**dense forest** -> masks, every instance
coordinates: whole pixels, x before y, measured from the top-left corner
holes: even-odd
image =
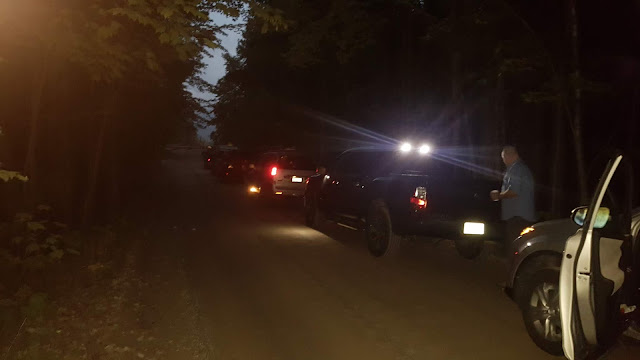
[[[265,33],[262,19],[250,17],[236,57],[226,56],[228,74],[215,87],[216,96],[213,140],[248,147],[291,145],[319,150],[338,150],[357,145],[373,145],[406,138],[427,139],[460,163],[470,163],[501,171],[499,152],[503,144],[515,144],[536,176],[539,210],[560,217],[587,196],[592,178],[597,177],[609,147],[626,148],[636,152],[633,143],[638,134],[639,81],[640,77],[638,16],[640,5],[630,0],[612,5],[602,2],[566,0],[521,1],[517,0],[439,0],[429,1],[392,0],[272,0],[267,3],[282,11],[287,30]]]
[[[219,47],[219,34],[227,29],[212,22],[211,13],[220,13],[230,17],[251,16],[276,28],[280,25],[278,13],[257,2],[241,0],[151,0],[129,1],[108,0],[88,1],[63,0],[49,1],[0,1],[0,168],[6,181],[13,174],[21,174],[27,182],[13,181],[0,185],[2,216],[10,216],[17,210],[41,204],[51,205],[62,218],[69,222],[91,223],[116,218],[125,201],[149,181],[167,142],[182,142],[193,134],[198,123],[203,122],[208,110],[184,88],[186,84],[207,92],[212,88],[202,77],[203,61],[209,50]]]
[[[588,193],[588,178],[598,173],[596,161],[607,147],[633,148],[638,133],[639,73],[638,2],[624,1],[613,6],[595,1],[447,0],[420,1],[414,0],[229,0],[51,1],[25,0],[0,3],[0,161],[3,180],[16,173],[28,177],[28,181],[13,180],[0,186],[2,216],[9,216],[19,209],[50,203],[66,221],[88,223],[117,216],[128,199],[148,181],[168,142],[184,142],[205,122],[215,125],[214,140],[254,148],[271,145],[290,145],[328,151],[411,138],[428,140],[461,163],[477,163],[500,171],[499,150],[503,144],[516,144],[537,178],[541,210],[562,215]],[[246,26],[237,56],[226,56],[228,74],[214,87],[202,78],[207,50],[219,47],[219,34],[228,28],[213,23],[209,15],[215,12],[246,19]],[[211,106],[196,99],[184,88],[188,85],[216,94],[212,117],[208,116]]]

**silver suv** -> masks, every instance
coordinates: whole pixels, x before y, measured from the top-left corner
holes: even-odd
[[[308,178],[316,173],[316,168],[315,164],[311,158],[305,154],[294,151],[275,151],[262,154],[258,159],[253,170],[253,175],[248,181],[248,189],[250,193],[265,195],[298,196],[304,196],[306,182]]]

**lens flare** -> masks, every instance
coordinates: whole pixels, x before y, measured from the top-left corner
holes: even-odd
[[[400,147],[400,151],[404,152],[406,153],[411,151],[412,149],[412,145],[409,143],[403,143]]]

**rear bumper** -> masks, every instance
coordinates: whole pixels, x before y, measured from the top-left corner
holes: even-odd
[[[304,189],[300,190],[288,190],[284,189],[280,190],[276,188],[275,187],[272,193],[273,194],[279,196],[285,196],[300,197],[304,196]]]
[[[475,237],[490,241],[502,241],[504,230],[502,223],[498,221],[489,221],[477,218],[463,219],[435,219],[427,213],[413,212],[407,216],[398,217],[394,224],[395,231],[400,235],[410,235],[439,237],[451,239],[458,239],[462,237]],[[484,224],[484,234],[480,235],[467,235],[463,233],[464,226],[465,222],[475,222]]]
[[[274,183],[270,187],[271,193],[276,195],[293,196],[299,197],[304,196],[306,188],[306,183],[295,183],[279,181]]]

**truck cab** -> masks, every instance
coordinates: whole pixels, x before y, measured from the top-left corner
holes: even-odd
[[[456,167],[434,153],[414,153],[394,149],[362,148],[349,150],[339,155],[334,164],[326,170],[309,178],[305,195],[305,216],[308,226],[315,227],[327,219],[349,228],[365,231],[369,250],[373,256],[383,256],[395,251],[405,236],[428,236],[443,237],[455,240],[459,252],[469,259],[479,254],[486,239],[500,238],[501,233],[497,224],[498,207],[488,199],[488,193],[495,184],[475,175],[468,170]]]

